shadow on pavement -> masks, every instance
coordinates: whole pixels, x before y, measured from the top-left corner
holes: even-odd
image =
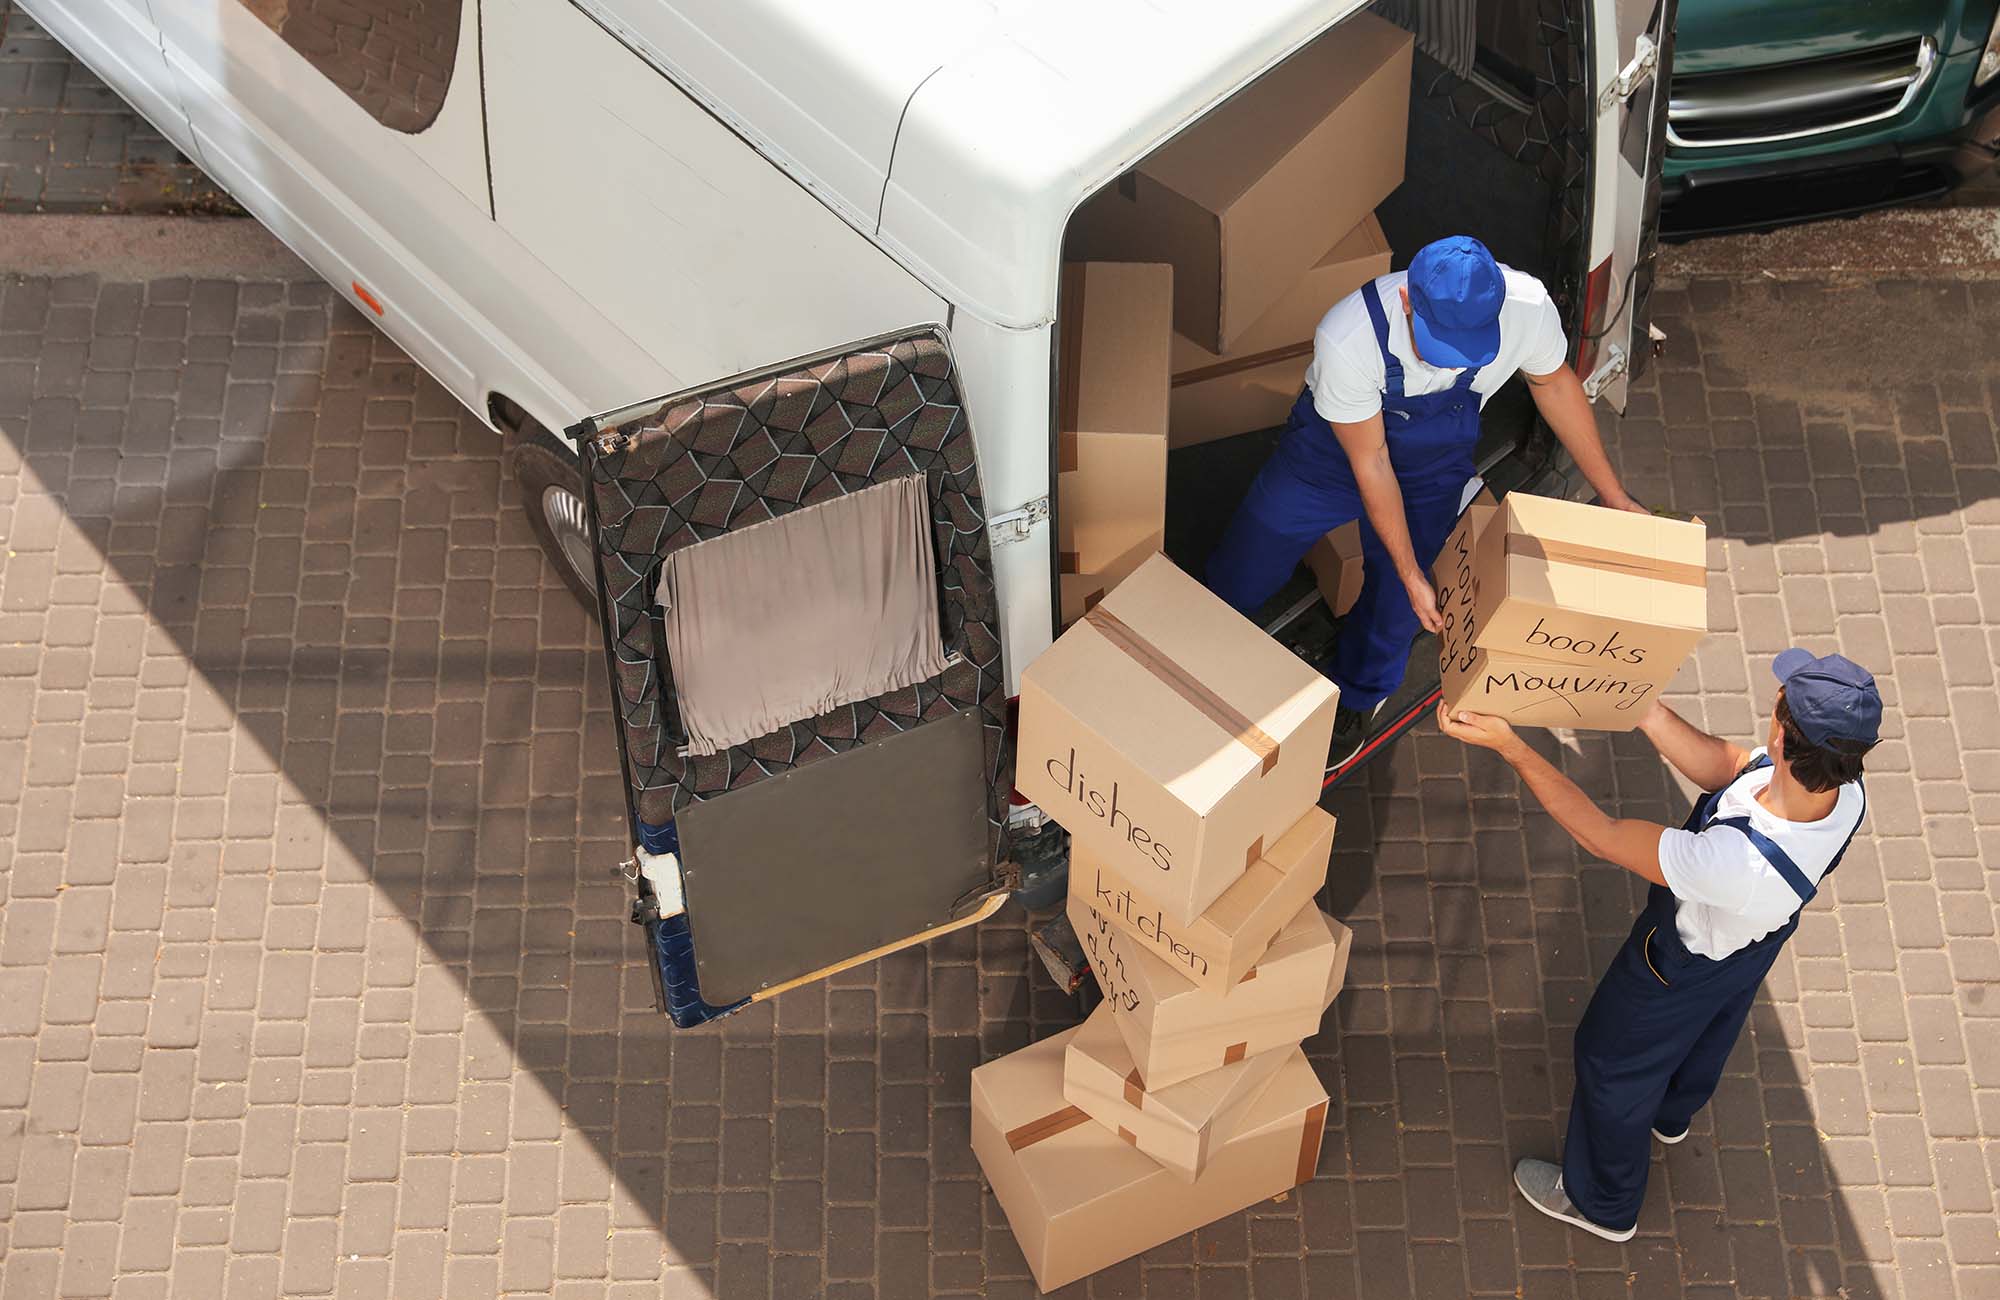
[[[514,1175],[611,1204],[614,1222],[658,1227],[701,1288],[721,1295],[842,1293],[868,1278],[885,1294],[1029,1295],[1024,1266],[969,1154],[966,1076],[975,1064],[1075,1020],[1033,963],[1020,914],[787,995],[707,1030],[675,1033],[654,1012],[642,936],[624,920],[622,803],[594,634],[513,510],[496,440],[322,285],[8,283],[0,323],[36,355],[0,361],[0,429],[94,551],[7,563],[5,597],[107,564],[152,620],[139,696],[190,668],[188,713],[153,723],[145,742],[222,802],[247,771],[280,773],[268,807],[209,826],[170,788],[143,813],[171,824],[176,855],[168,909],[231,911],[230,881],[270,875],[270,898],[318,903],[322,882],[374,885],[369,986],[410,991],[410,1097],[458,1154],[540,1147]],[[1209,1273],[1251,1295],[1625,1294],[1662,1295],[1875,1294],[1886,1229],[1856,1224],[1795,1064],[1804,1036],[1792,957],[1782,960],[1719,1093],[1688,1142],[1658,1160],[1638,1239],[1615,1248],[1521,1211],[1510,1178],[1513,1159],[1556,1151],[1570,1088],[1568,1040],[1594,982],[1638,910],[1641,888],[1618,869],[1583,861],[1498,764],[1424,728],[1329,799],[1341,822],[1325,903],[1357,932],[1348,988],[1311,1050],[1337,1103],[1318,1178],[1305,1189],[1107,1272],[1089,1293],[1178,1293]],[[1648,441],[1692,426],[1681,406],[1691,370],[1662,368],[1655,416],[1642,390],[1620,448],[1635,488],[1677,509],[1716,512],[1738,570],[1717,583],[1729,633],[1704,650],[1693,720],[1741,736],[1770,696],[1745,661],[1764,652],[1746,582],[1765,542],[1833,533],[1828,550],[1991,495],[1991,438],[1958,461],[1954,420],[1919,445],[1894,401],[1883,433],[1842,442],[1801,394],[1796,429],[1760,397],[1729,398],[1713,358],[1700,373],[1714,449]],[[1620,814],[1677,822],[1687,802],[1641,740],[1583,735],[1563,766]],[[401,918],[429,951],[405,973],[374,961],[379,928]],[[1838,894],[1882,892],[1873,838],[1849,853]],[[240,723],[264,755],[224,754],[202,737]],[[236,937],[255,940],[270,919],[255,891]],[[218,864],[179,849],[219,841]],[[1893,447],[1906,479],[1873,466]],[[1831,922],[1809,918],[1794,952]],[[1957,380],[1927,380],[1949,406]]]

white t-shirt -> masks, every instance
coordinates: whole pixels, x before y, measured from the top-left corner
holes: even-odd
[[[1313,358],[1305,377],[1319,415],[1330,421],[1355,424],[1381,411],[1387,373],[1361,291],[1357,290],[1333,306],[1316,327]],[[1500,344],[1495,360],[1481,368],[1472,385],[1483,403],[1519,371],[1542,376],[1561,368],[1567,360],[1568,345],[1558,311],[1543,284],[1534,277],[1502,266],[1507,293],[1500,315]],[[1447,390],[1456,382],[1461,371],[1428,366],[1416,358],[1399,292],[1407,277],[1403,271],[1375,279],[1387,324],[1389,347],[1404,368],[1404,393],[1412,396]]]
[[[1677,931],[1690,952],[1716,959],[1724,957],[1781,928],[1801,905],[1800,897],[1739,828],[1713,825],[1699,834],[1671,828],[1662,837],[1659,852],[1662,873],[1677,902]],[[1770,783],[1774,770],[1768,767],[1742,777],[1725,790],[1713,814],[1717,818],[1747,816],[1754,827],[1785,851],[1808,879],[1816,884],[1858,824],[1863,810],[1863,795],[1858,781],[1841,786],[1834,809],[1819,821],[1803,823],[1782,819],[1758,804],[1757,797]]]

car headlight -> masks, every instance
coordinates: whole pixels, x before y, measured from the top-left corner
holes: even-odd
[[[1975,87],[1983,86],[2000,74],[2000,12],[1997,12],[1972,81]]]

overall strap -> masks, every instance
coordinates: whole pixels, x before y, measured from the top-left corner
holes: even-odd
[[[1765,754],[1749,762],[1721,788],[1704,793],[1696,802],[1681,829],[1693,833],[1699,833],[1710,824],[1717,806],[1724,792],[1745,775],[1772,765],[1769,756]]]
[[[1384,363],[1385,373],[1385,391],[1388,396],[1399,398],[1404,397],[1404,375],[1400,361],[1395,357],[1389,343],[1388,322],[1375,281],[1371,280],[1362,286],[1361,294],[1373,328]]]
[[[1453,391],[1462,392],[1469,392],[1476,377],[1483,367],[1477,366],[1470,366],[1463,369],[1452,387]]]
[[[1782,848],[1756,828],[1746,815],[1715,820],[1711,825],[1731,827],[1741,832],[1799,897],[1802,905],[1810,901],[1816,892],[1817,886]]]
[[[1833,856],[1826,869],[1821,876],[1821,882],[1836,869],[1856,836],[1866,815],[1866,803],[1865,784],[1857,783],[1862,805],[1854,825],[1841,847]]]

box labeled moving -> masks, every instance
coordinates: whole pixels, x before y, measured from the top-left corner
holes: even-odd
[[[1242,1117],[1232,1138],[1212,1143],[1207,1167],[1190,1184],[1067,1101],[1063,1094],[1064,1052],[1079,1030],[1073,1028],[981,1066],[972,1072],[972,1146],[1039,1287],[1047,1292],[1309,1181],[1317,1168],[1326,1121],[1328,1098],[1302,1052],[1294,1047]]]
[[[1352,940],[1349,930],[1308,903],[1280,930],[1265,953],[1226,996],[1195,985],[1071,893],[1066,912],[1144,1085],[1158,1090],[1261,1053],[1299,1042],[1313,1034],[1338,992]]]
[[[1131,876],[1087,855],[1072,853],[1069,888],[1099,915],[1199,987],[1226,996],[1261,957],[1278,931],[1307,905],[1325,882],[1336,818],[1315,806],[1193,922],[1173,922],[1147,892],[1145,878]]]
[[[1176,924],[1191,922],[1244,874],[1317,801],[1337,692],[1327,680],[1160,555],[1150,557],[1032,663],[1022,677],[1016,782],[1020,791],[1071,832],[1076,851],[1146,885],[1147,896]]]
[[[1184,131],[1081,210],[1070,223],[1069,249],[1081,258],[1168,261],[1175,267],[1173,327],[1211,352],[1227,353],[1351,230],[1403,181],[1413,38],[1394,24],[1366,13],[1353,15]]]
[[[1267,1052],[1160,1090],[1149,1091],[1138,1073],[1108,1005],[1101,1003],[1070,1041],[1066,1051],[1063,1080],[1065,1099],[1188,1182],[1200,1175],[1212,1147],[1227,1141],[1238,1129],[1242,1116],[1290,1055],[1283,1049]]]

